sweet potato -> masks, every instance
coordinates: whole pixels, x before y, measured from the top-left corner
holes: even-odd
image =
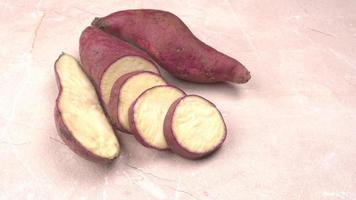
[[[55,112],[55,121],[58,133],[67,146],[79,155],[89,160],[97,162],[106,163],[110,162],[119,155],[120,149],[120,145],[110,124],[102,108],[94,87],[75,59],[71,56],[66,54],[62,54],[55,63],[55,71],[59,93],[56,101]]]
[[[139,96],[131,106],[129,112],[129,120],[131,129],[133,134],[138,141],[145,146],[153,148],[160,150],[165,150],[169,148],[165,139],[163,129],[164,120],[168,110],[172,103],[179,98],[186,95],[183,91],[173,86],[165,85],[161,86],[156,86],[146,90]]]
[[[246,83],[251,77],[249,71],[238,61],[218,51],[199,40],[179,18],[173,14],[165,11],[144,9],[138,10],[127,10],[116,12],[102,18],[95,18],[92,25],[97,27],[106,32],[112,34],[137,46],[144,50],[149,54],[164,68],[173,75],[179,78],[193,82],[210,83],[228,81],[239,83]]]
[[[187,95],[176,100],[170,107],[165,118],[164,125],[164,132],[165,138],[171,150],[184,157],[191,159],[198,159],[210,154],[220,147],[226,138],[226,126],[222,116],[214,104],[199,96],[193,95]]]
[[[108,106],[108,112],[111,119],[115,127],[121,131],[128,133],[131,133],[131,129],[129,125],[128,115],[129,109],[131,105],[137,98],[142,92],[149,88],[159,85],[166,85],[166,81],[160,76],[154,73],[145,71],[139,71],[135,72],[132,72],[125,75],[118,79],[113,85]]]
[[[91,77],[99,92],[102,99],[106,106],[109,101],[112,87],[115,81],[123,75],[130,72],[137,71],[149,71],[160,74],[154,62],[146,53],[124,41],[102,31],[94,27],[87,27],[82,33],[80,39],[80,56],[83,68],[87,74]]]

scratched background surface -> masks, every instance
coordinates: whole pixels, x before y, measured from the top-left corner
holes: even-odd
[[[356,199],[356,1],[352,0],[272,0],[168,1],[151,0],[147,1],[70,1],[0,0],[0,61],[0,199],[174,199],[178,200],[202,199],[206,200],[223,199],[296,199]],[[63,145],[56,133],[53,117],[53,111],[57,90],[52,65],[62,50],[78,57],[78,39],[81,32],[95,16],[103,16],[114,11],[130,8],[153,8],[171,11],[178,15],[199,38],[221,51],[238,59],[250,69],[253,78],[248,84],[240,85],[219,84],[215,85],[200,85],[179,81],[164,73],[169,82],[177,85],[189,93],[199,94],[211,100],[221,109],[228,126],[228,137],[222,149],[208,159],[197,161],[190,161],[168,152],[160,152],[142,147],[129,135],[122,135],[121,140],[123,151],[119,159],[110,167],[99,166],[80,158]]]

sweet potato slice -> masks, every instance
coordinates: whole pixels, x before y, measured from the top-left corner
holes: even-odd
[[[94,87],[76,60],[71,56],[66,54],[62,54],[55,63],[55,71],[59,92],[56,102],[55,113],[55,121],[58,133],[67,146],[75,152],[86,159],[98,162],[106,163],[111,161],[119,155],[120,150],[120,146],[112,127],[102,108]]]
[[[225,139],[226,135],[226,127],[222,116],[214,104],[199,96],[193,95],[187,95],[189,96],[182,97],[174,102],[169,109],[164,122],[164,132],[166,140],[171,150],[184,157],[192,159],[196,159],[201,158],[213,152],[221,146]]]
[[[172,103],[179,98],[185,96],[185,93],[181,90],[173,86],[164,85],[166,86],[156,86],[147,90],[141,94],[131,106],[129,112],[129,117],[130,125],[132,132],[137,140],[142,144],[147,147],[154,148],[160,150],[165,150],[169,148],[165,139],[163,129],[164,120],[168,110]]]
[[[131,129],[129,125],[128,113],[131,105],[137,98],[142,92],[149,88],[159,85],[166,85],[166,81],[160,76],[151,72],[147,72],[141,71],[139,72],[132,72],[121,77],[115,82],[110,96],[110,100],[108,106],[108,112],[116,128],[122,131],[127,133],[131,133]]]

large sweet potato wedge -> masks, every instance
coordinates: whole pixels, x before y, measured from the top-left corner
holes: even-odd
[[[71,56],[66,54],[62,54],[55,63],[55,71],[59,92],[56,102],[55,111],[55,121],[58,133],[68,147],[81,156],[89,160],[102,163],[106,163],[110,162],[119,155],[120,147],[118,140],[112,127],[102,108],[98,97],[94,87],[76,60]]]

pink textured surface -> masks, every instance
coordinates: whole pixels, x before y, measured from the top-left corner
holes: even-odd
[[[1,30],[0,35],[0,92],[0,199],[7,199],[228,199],[356,199],[356,12],[355,0],[301,1],[288,0],[184,1],[69,1],[1,0],[0,7]],[[62,51],[78,56],[78,44],[80,32],[88,25],[95,16],[103,16],[115,11],[129,8],[152,8],[168,10],[181,17],[199,38],[221,51],[238,59],[250,69],[253,79],[247,84],[238,86],[225,84],[211,85],[201,85],[178,81],[165,74],[168,81],[182,88],[189,94],[195,93],[203,96],[215,103],[224,115],[228,128],[228,136],[223,147],[207,160],[190,161],[168,152],[155,151],[138,144],[132,136],[121,133],[122,155],[111,167],[103,167],[84,160],[75,154],[59,140],[53,119],[53,111],[57,90],[53,68],[54,61]]]

